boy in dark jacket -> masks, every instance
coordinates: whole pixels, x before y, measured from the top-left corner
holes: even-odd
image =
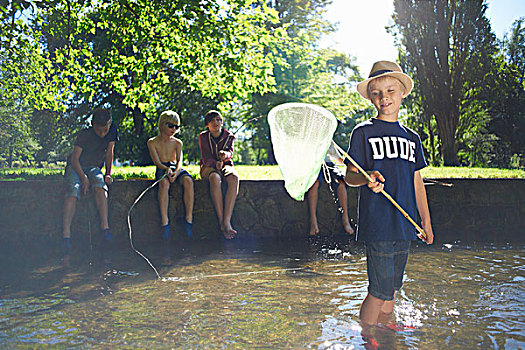
[[[239,183],[239,178],[237,173],[233,166],[232,158],[233,154],[233,143],[235,136],[230,132],[222,127],[223,119],[221,115],[218,111],[212,110],[205,115],[205,123],[207,130],[199,134],[199,146],[201,151],[200,168],[201,179],[209,181],[212,200],[220,226],[220,229],[226,239],[232,239],[236,235],[237,231],[232,228],[231,221],[233,210],[238,193]],[[221,186],[223,180],[226,181],[228,188],[223,202]]]

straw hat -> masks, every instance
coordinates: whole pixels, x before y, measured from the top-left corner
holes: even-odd
[[[374,63],[374,64],[367,79],[357,85],[357,89],[361,96],[369,100],[368,91],[368,85],[371,80],[384,76],[390,76],[397,79],[402,83],[405,88],[405,96],[409,94],[412,89],[413,85],[412,79],[409,76],[402,72],[402,70],[399,65],[393,62],[387,61],[379,61]]]

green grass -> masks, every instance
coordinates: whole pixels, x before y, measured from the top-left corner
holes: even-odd
[[[462,167],[434,167],[430,166],[422,170],[422,176],[425,178],[518,178],[525,179],[525,169],[510,169],[488,168]]]
[[[422,174],[424,178],[517,178],[525,179],[525,170],[521,169],[476,168],[460,167],[428,167],[422,170]],[[0,168],[0,180],[57,180],[62,178],[63,169],[29,168]],[[265,166],[235,165],[241,180],[283,180],[278,165]],[[154,179],[155,166],[135,167],[137,166],[113,167],[113,177],[116,179]],[[196,179],[200,179],[199,170],[199,165],[187,165],[183,167]]]
[[[48,180],[60,179],[63,173],[63,169],[36,168],[0,168],[0,180],[39,180],[44,179]]]

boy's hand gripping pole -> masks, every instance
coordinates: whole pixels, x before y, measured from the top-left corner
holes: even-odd
[[[424,231],[406,212],[388,193],[381,189],[381,193],[397,208],[410,223],[416,228],[419,233],[418,236],[422,236],[420,238],[426,239],[427,235]],[[365,170],[361,168],[357,162],[356,162],[344,151],[332,140],[332,142],[337,151],[352,163],[367,180],[367,181],[372,182],[374,181]]]

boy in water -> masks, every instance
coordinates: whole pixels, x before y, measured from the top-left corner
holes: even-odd
[[[63,220],[63,233],[64,263],[68,265],[71,247],[71,224],[75,212],[77,199],[82,195],[86,195],[92,186],[94,192],[95,200],[100,219],[100,229],[106,243],[106,248],[110,249],[113,238],[108,221],[107,186],[113,183],[111,175],[114,145],[118,138],[116,126],[112,122],[111,113],[105,109],[95,109],[92,114],[92,127],[80,131],[77,135],[73,150],[67,160],[64,177],[66,187]],[[105,175],[103,175],[101,169],[105,164]]]
[[[412,224],[383,196],[377,194],[385,189],[411,217],[415,218],[417,208],[422,221],[422,227],[426,234],[424,241],[428,244],[433,243],[433,234],[426,193],[420,171],[426,165],[419,136],[414,132],[399,123],[398,118],[401,102],[411,91],[413,84],[411,78],[402,72],[401,68],[395,63],[387,61],[379,61],[374,64],[368,78],[356,86],[361,96],[370,100],[377,110],[377,116],[357,125],[351,134],[348,154],[369,173],[374,182],[369,182],[353,165],[348,164],[345,181],[352,186],[368,185],[360,188],[357,239],[365,242],[367,256],[368,292],[361,306],[360,317],[362,322],[369,325],[389,322],[393,310],[396,292],[401,288],[411,241],[416,239],[416,232]]]
[[[233,166],[232,158],[233,154],[233,143],[235,136],[230,132],[222,127],[223,119],[221,115],[218,111],[212,110],[205,115],[205,124],[208,130],[202,132],[199,136],[199,145],[201,152],[200,166],[201,166],[200,172],[201,178],[209,182],[212,200],[220,226],[220,229],[226,239],[232,239],[236,235],[237,231],[232,228],[231,219],[239,187],[239,178],[237,173]],[[224,179],[228,186],[225,198],[223,203],[221,184]]]
[[[182,185],[184,193],[183,198],[185,209],[184,227],[188,237],[192,237],[192,230],[194,195],[193,182],[192,177],[186,170],[182,169],[182,162],[183,158],[182,151],[183,142],[174,136],[180,127],[180,119],[178,113],[171,111],[165,111],[160,114],[158,125],[158,135],[148,140],[147,144],[151,158],[156,166],[155,178],[157,180],[166,175],[159,183],[158,196],[159,207],[161,216],[161,234],[164,239],[168,239],[170,234],[170,225],[168,215],[169,193],[170,184],[176,181]]]

